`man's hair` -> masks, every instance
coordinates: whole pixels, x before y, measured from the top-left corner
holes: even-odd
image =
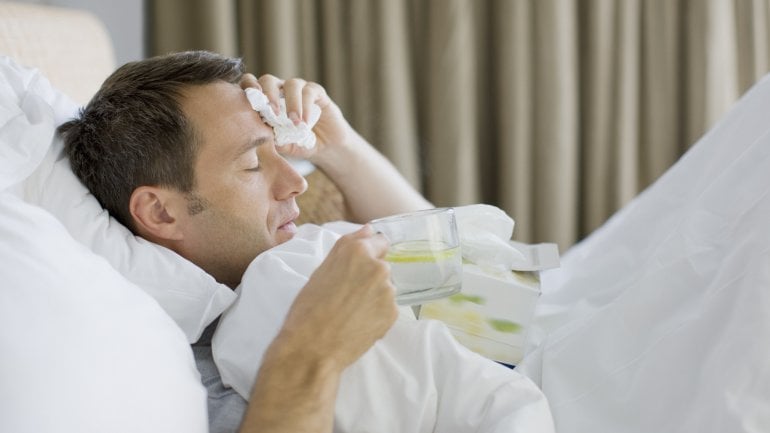
[[[236,84],[241,79],[244,69],[242,61],[205,51],[193,51],[169,54],[126,64],[115,71],[76,118],[59,127],[73,171],[111,215],[126,226],[136,231],[129,209],[130,196],[137,187],[148,185],[172,188],[184,193],[192,192],[195,186],[194,165],[199,143],[194,127],[183,113],[180,102],[182,90],[189,86],[209,84],[220,80]],[[201,204],[192,199],[191,212]]]

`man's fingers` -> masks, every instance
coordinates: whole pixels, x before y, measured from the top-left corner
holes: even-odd
[[[266,74],[258,78],[257,86],[259,86],[268,98],[272,107],[277,115],[279,113],[278,102],[282,95],[285,101],[287,115],[296,125],[303,121],[308,123],[311,110],[311,104],[316,104],[322,109],[328,105],[331,101],[322,86],[316,83],[307,81],[300,78],[295,78],[284,80],[270,74]],[[252,82],[253,76],[246,77],[251,74],[245,74],[240,84],[243,88],[245,82]]]
[[[350,235],[357,238],[363,238],[370,237],[375,234],[375,232],[373,228],[370,224],[367,223],[357,230],[351,233]]]
[[[294,78],[285,81],[283,88],[284,96],[286,104],[288,117],[296,124],[299,124],[303,118],[303,106],[302,104],[303,90],[307,83],[304,79]]]
[[[302,117],[303,121],[308,122],[311,111],[311,106],[314,104],[318,105],[321,109],[325,108],[331,101],[326,93],[325,89],[320,85],[314,82],[308,82],[302,90]]]
[[[245,73],[241,78],[239,83],[242,89],[251,88],[256,88],[262,90],[258,80],[254,75],[250,73]]]
[[[266,74],[259,77],[259,83],[268,99],[273,110],[276,114],[280,113],[278,102],[279,101],[284,84],[284,80],[270,74]]]
[[[390,245],[389,241],[384,235],[380,233],[376,233],[370,240],[373,252],[377,258],[384,258],[387,252]]]
[[[366,224],[358,230],[350,234],[352,237],[363,240],[366,244],[371,252],[373,257],[380,258],[384,257],[389,246],[389,243],[386,237],[382,234],[376,232],[370,224]]]

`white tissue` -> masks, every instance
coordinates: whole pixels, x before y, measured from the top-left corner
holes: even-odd
[[[523,263],[527,262],[526,256],[510,243],[515,221],[503,211],[495,206],[483,204],[454,207],[463,258],[480,266],[506,270],[516,269]]]
[[[261,91],[255,88],[246,88],[245,92],[248,99],[255,111],[258,111],[266,123],[270,125],[274,130],[276,139],[276,144],[280,146],[293,143],[305,148],[310,149],[314,147],[316,142],[316,137],[312,130],[313,126],[318,122],[321,114],[321,109],[315,104],[311,104],[309,119],[307,123],[303,122],[296,126],[287,115],[285,101],[282,97],[279,101],[280,114],[276,115],[270,106],[267,96]]]

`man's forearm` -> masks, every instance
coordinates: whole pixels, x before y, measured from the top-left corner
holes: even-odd
[[[249,406],[240,429],[240,433],[326,433],[332,431],[334,409],[340,373],[334,365],[320,358],[315,360],[284,350],[292,345],[283,345],[279,342],[271,347],[266,354],[253,389]]]
[[[317,165],[338,185],[346,200],[353,220],[362,223],[377,218],[398,213],[430,208],[432,204],[416,191],[389,161],[358,134],[353,133],[349,144],[341,146],[313,161]]]

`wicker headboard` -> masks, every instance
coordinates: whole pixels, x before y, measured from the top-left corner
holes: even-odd
[[[0,53],[8,55],[26,66],[40,69],[56,87],[63,91],[77,102],[82,104],[86,103],[99,87],[103,81],[115,68],[115,60],[111,41],[101,21],[89,12],[74,9],[7,2],[0,2]]]

